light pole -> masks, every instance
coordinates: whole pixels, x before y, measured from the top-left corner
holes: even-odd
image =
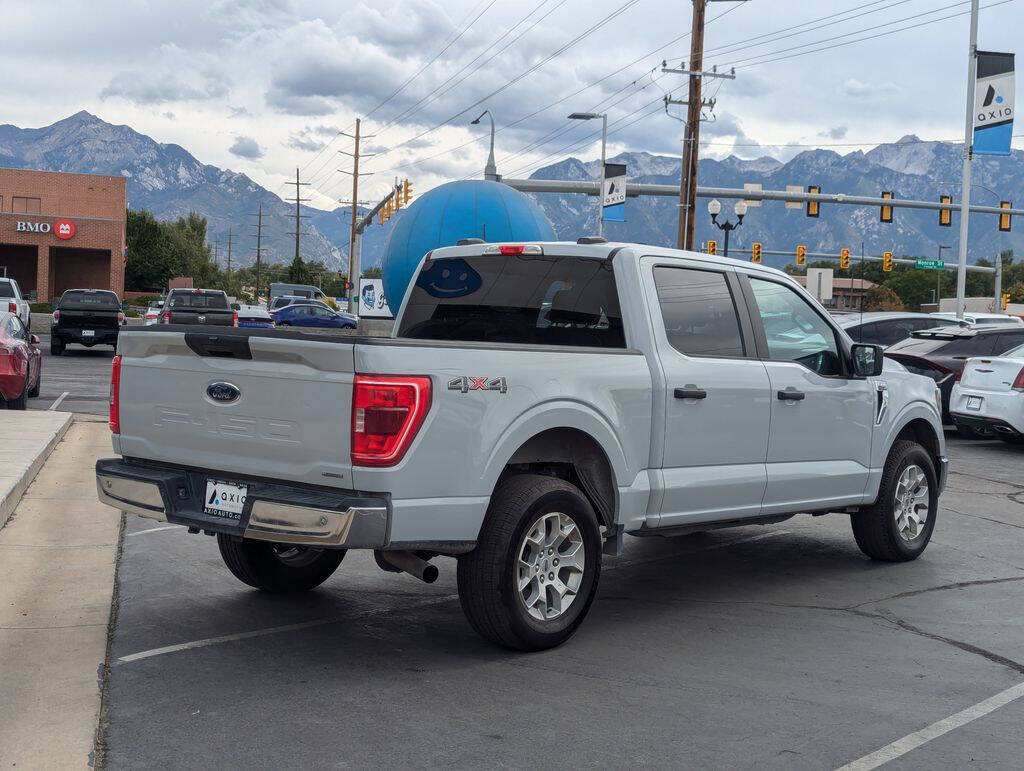
[[[708,204],[708,211],[714,225],[724,232],[724,256],[728,258],[729,250],[729,233],[741,225],[747,210],[747,206],[744,200],[738,200],[733,208],[738,221],[734,223],[730,221],[720,222],[717,219],[721,211],[721,203],[716,199],[712,199]]]
[[[494,152],[495,128],[493,117],[489,110],[485,110],[482,114],[470,123],[477,126],[485,115],[489,117],[490,121],[490,143],[489,156],[485,166],[484,175],[485,180],[495,181],[499,181],[500,179],[496,171],[496,166]]]
[[[941,291],[941,279],[945,270],[939,270],[937,273],[937,281],[935,302],[936,306],[936,311],[940,311]],[[942,251],[945,249],[951,249],[951,245],[940,245],[937,246],[938,252],[937,259],[942,263]]]
[[[588,113],[574,112],[567,117],[572,120],[588,120],[601,118],[602,122],[601,157],[601,179],[598,197],[598,237],[603,236],[603,205],[605,186],[605,171],[607,128],[607,114],[590,112]]]

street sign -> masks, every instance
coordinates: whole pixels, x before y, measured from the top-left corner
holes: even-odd
[[[914,266],[918,269],[929,270],[945,270],[945,262],[941,260],[921,259],[917,259]]]

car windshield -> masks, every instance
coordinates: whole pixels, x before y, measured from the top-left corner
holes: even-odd
[[[116,295],[112,292],[96,291],[92,292],[73,290],[64,292],[59,301],[58,306],[61,310],[107,310],[116,311],[121,309]]]
[[[189,308],[212,309],[221,309],[225,310],[229,309],[226,294],[219,293],[196,293],[178,294],[172,295],[170,302],[170,308]]]

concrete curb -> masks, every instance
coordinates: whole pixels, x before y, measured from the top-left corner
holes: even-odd
[[[42,411],[20,413],[9,411],[4,415],[4,429],[16,437],[25,437],[30,440],[36,437],[26,435],[30,432],[45,432],[36,446],[30,447],[28,462],[15,477],[12,484],[7,477],[0,477],[0,529],[5,526],[25,493],[56,446],[63,438],[74,420],[74,416],[70,413]]]

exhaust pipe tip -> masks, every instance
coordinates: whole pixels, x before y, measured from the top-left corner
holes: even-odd
[[[407,551],[379,551],[377,553],[383,561],[395,569],[409,574],[427,583],[434,583],[440,575],[437,567],[423,559],[413,552]]]
[[[421,578],[425,583],[430,584],[434,583],[440,575],[437,566],[428,563],[424,569],[423,569]]]

